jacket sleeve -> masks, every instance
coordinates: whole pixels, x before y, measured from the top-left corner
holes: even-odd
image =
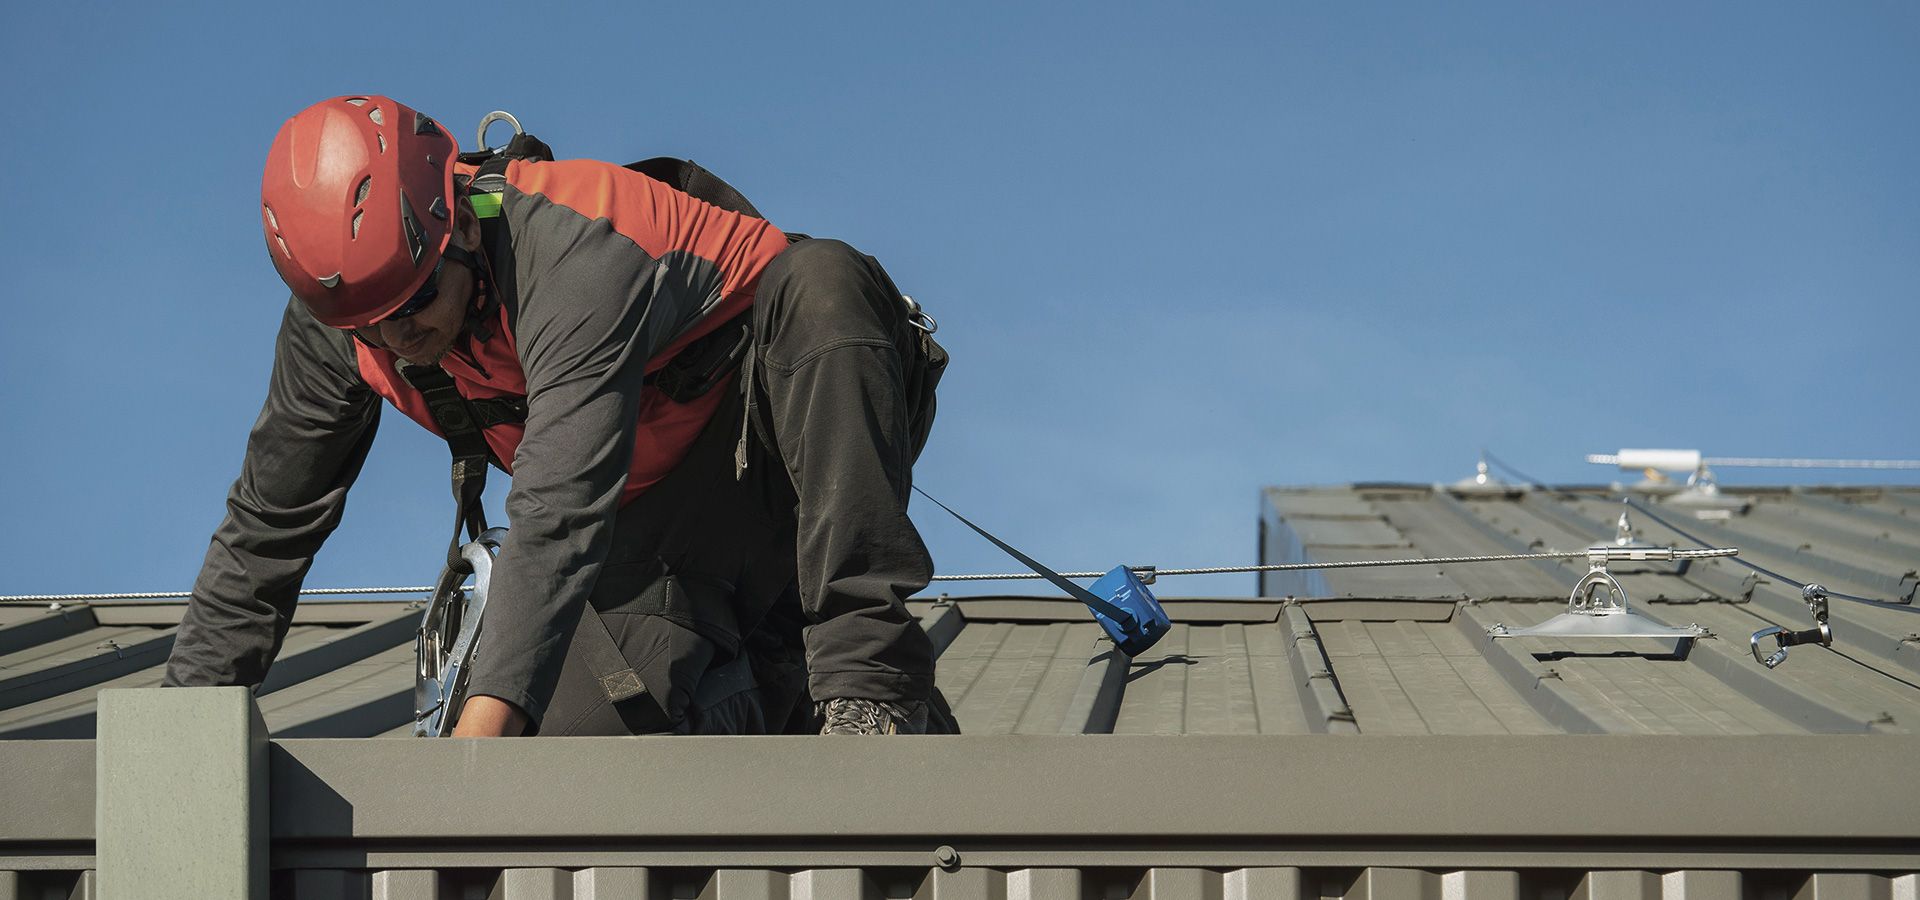
[[[538,726],[557,684],[562,660],[606,558],[632,459],[647,362],[730,291],[727,255],[736,239],[712,240],[715,230],[754,228],[693,207],[692,199],[646,178],[605,164],[568,161],[518,173],[502,207],[511,232],[519,292],[514,335],[527,382],[528,418],[513,463],[513,483],[505,504],[512,526],[494,569],[485,642],[480,646],[469,694],[494,696],[520,706]],[[688,235],[705,231],[716,249],[698,246]]]
[[[290,300],[278,334],[268,396],[250,435],[240,473],[227,498],[227,514],[213,536],[167,666],[163,685],[259,685],[275,658],[289,626],[301,585],[316,552],[340,521],[347,491],[361,468],[377,426],[380,402],[359,376],[351,336],[316,322],[299,302]]]

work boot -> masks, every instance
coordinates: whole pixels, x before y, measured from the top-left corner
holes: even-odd
[[[898,702],[880,701],[857,698],[832,698],[819,704],[818,713],[824,724],[821,729],[821,735],[847,734],[851,735],[926,734],[930,709],[925,702]]]

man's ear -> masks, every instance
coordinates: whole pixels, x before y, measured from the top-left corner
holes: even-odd
[[[474,251],[479,248],[481,241],[481,230],[478,219],[467,196],[461,195],[454,207],[454,239],[463,249]]]

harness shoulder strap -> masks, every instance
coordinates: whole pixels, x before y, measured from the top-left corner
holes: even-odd
[[[480,499],[485,487],[486,469],[492,459],[492,452],[466,398],[457,391],[451,378],[440,367],[407,365],[400,368],[401,376],[426,399],[430,415],[447,441],[452,454],[452,488],[456,503],[456,519],[448,565],[457,566],[460,562],[461,532],[463,525],[470,539],[477,539],[486,528],[484,509]]]
[[[693,161],[669,157],[657,157],[628,164],[625,168],[643,174],[705,202],[729,211],[757,218],[765,218],[737,189]]]

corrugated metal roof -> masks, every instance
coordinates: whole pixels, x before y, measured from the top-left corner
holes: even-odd
[[[1920,720],[1920,615],[1833,601],[1834,651],[1796,647],[1785,664],[1770,671],[1752,660],[1747,638],[1763,627],[1810,628],[1812,621],[1798,590],[1755,574],[1730,559],[1677,563],[1632,563],[1613,566],[1637,613],[1669,625],[1700,624],[1716,636],[1683,648],[1662,640],[1487,639],[1489,625],[1532,626],[1564,611],[1568,593],[1587,565],[1581,560],[1268,574],[1261,579],[1263,593],[1318,598],[1302,601],[1362,733],[1530,733],[1540,731],[1677,734],[1912,733]],[[1377,484],[1334,488],[1267,490],[1262,523],[1263,563],[1570,550],[1612,541],[1622,508],[1615,488],[1464,493],[1427,485]],[[1742,560],[1841,591],[1911,604],[1920,557],[1920,488],[1814,488],[1739,490],[1752,505],[1747,514],[1704,520],[1679,507],[1652,506],[1657,515],[1718,546],[1740,547]],[[1448,621],[1416,621],[1378,601],[1349,611],[1328,598],[1456,600]],[[1637,514],[1639,537],[1660,545],[1692,546],[1647,515]]]
[[[180,601],[0,607],[0,739],[91,738],[94,734],[95,695],[105,688],[158,687],[185,606]],[[415,603],[309,602],[302,606],[270,675],[259,691],[261,707],[274,734],[287,737],[370,737],[410,722],[413,684],[413,635],[420,609]]]
[[[1120,660],[1078,603],[1063,598],[967,597],[913,603],[941,650],[937,678],[967,733],[1276,734],[1525,734],[1571,732],[1682,734],[1912,732],[1920,720],[1920,616],[1835,602],[1836,652],[1799,647],[1774,671],[1753,662],[1745,637],[1765,625],[1810,626],[1798,593],[1725,560],[1615,565],[1639,613],[1669,624],[1697,623],[1714,633],[1680,656],[1670,640],[1489,640],[1488,625],[1532,625],[1559,613],[1585,562],[1530,562],[1268,574],[1260,579],[1263,598],[1167,599],[1175,628],[1140,659]],[[1426,485],[1376,484],[1266,491],[1261,525],[1264,562],[1323,561],[1577,549],[1612,537],[1619,509],[1607,488],[1460,494]],[[178,602],[0,608],[0,739],[92,736],[93,695],[103,688],[157,685],[183,607]],[[310,601],[303,605],[259,702],[276,737],[400,736],[409,732],[415,603]],[[1920,488],[1744,490],[1751,512],[1716,522],[1687,518],[1683,527],[1764,566],[1847,592],[1911,600],[1920,563]],[[1678,540],[1656,523],[1641,520],[1641,536],[1663,545]]]

